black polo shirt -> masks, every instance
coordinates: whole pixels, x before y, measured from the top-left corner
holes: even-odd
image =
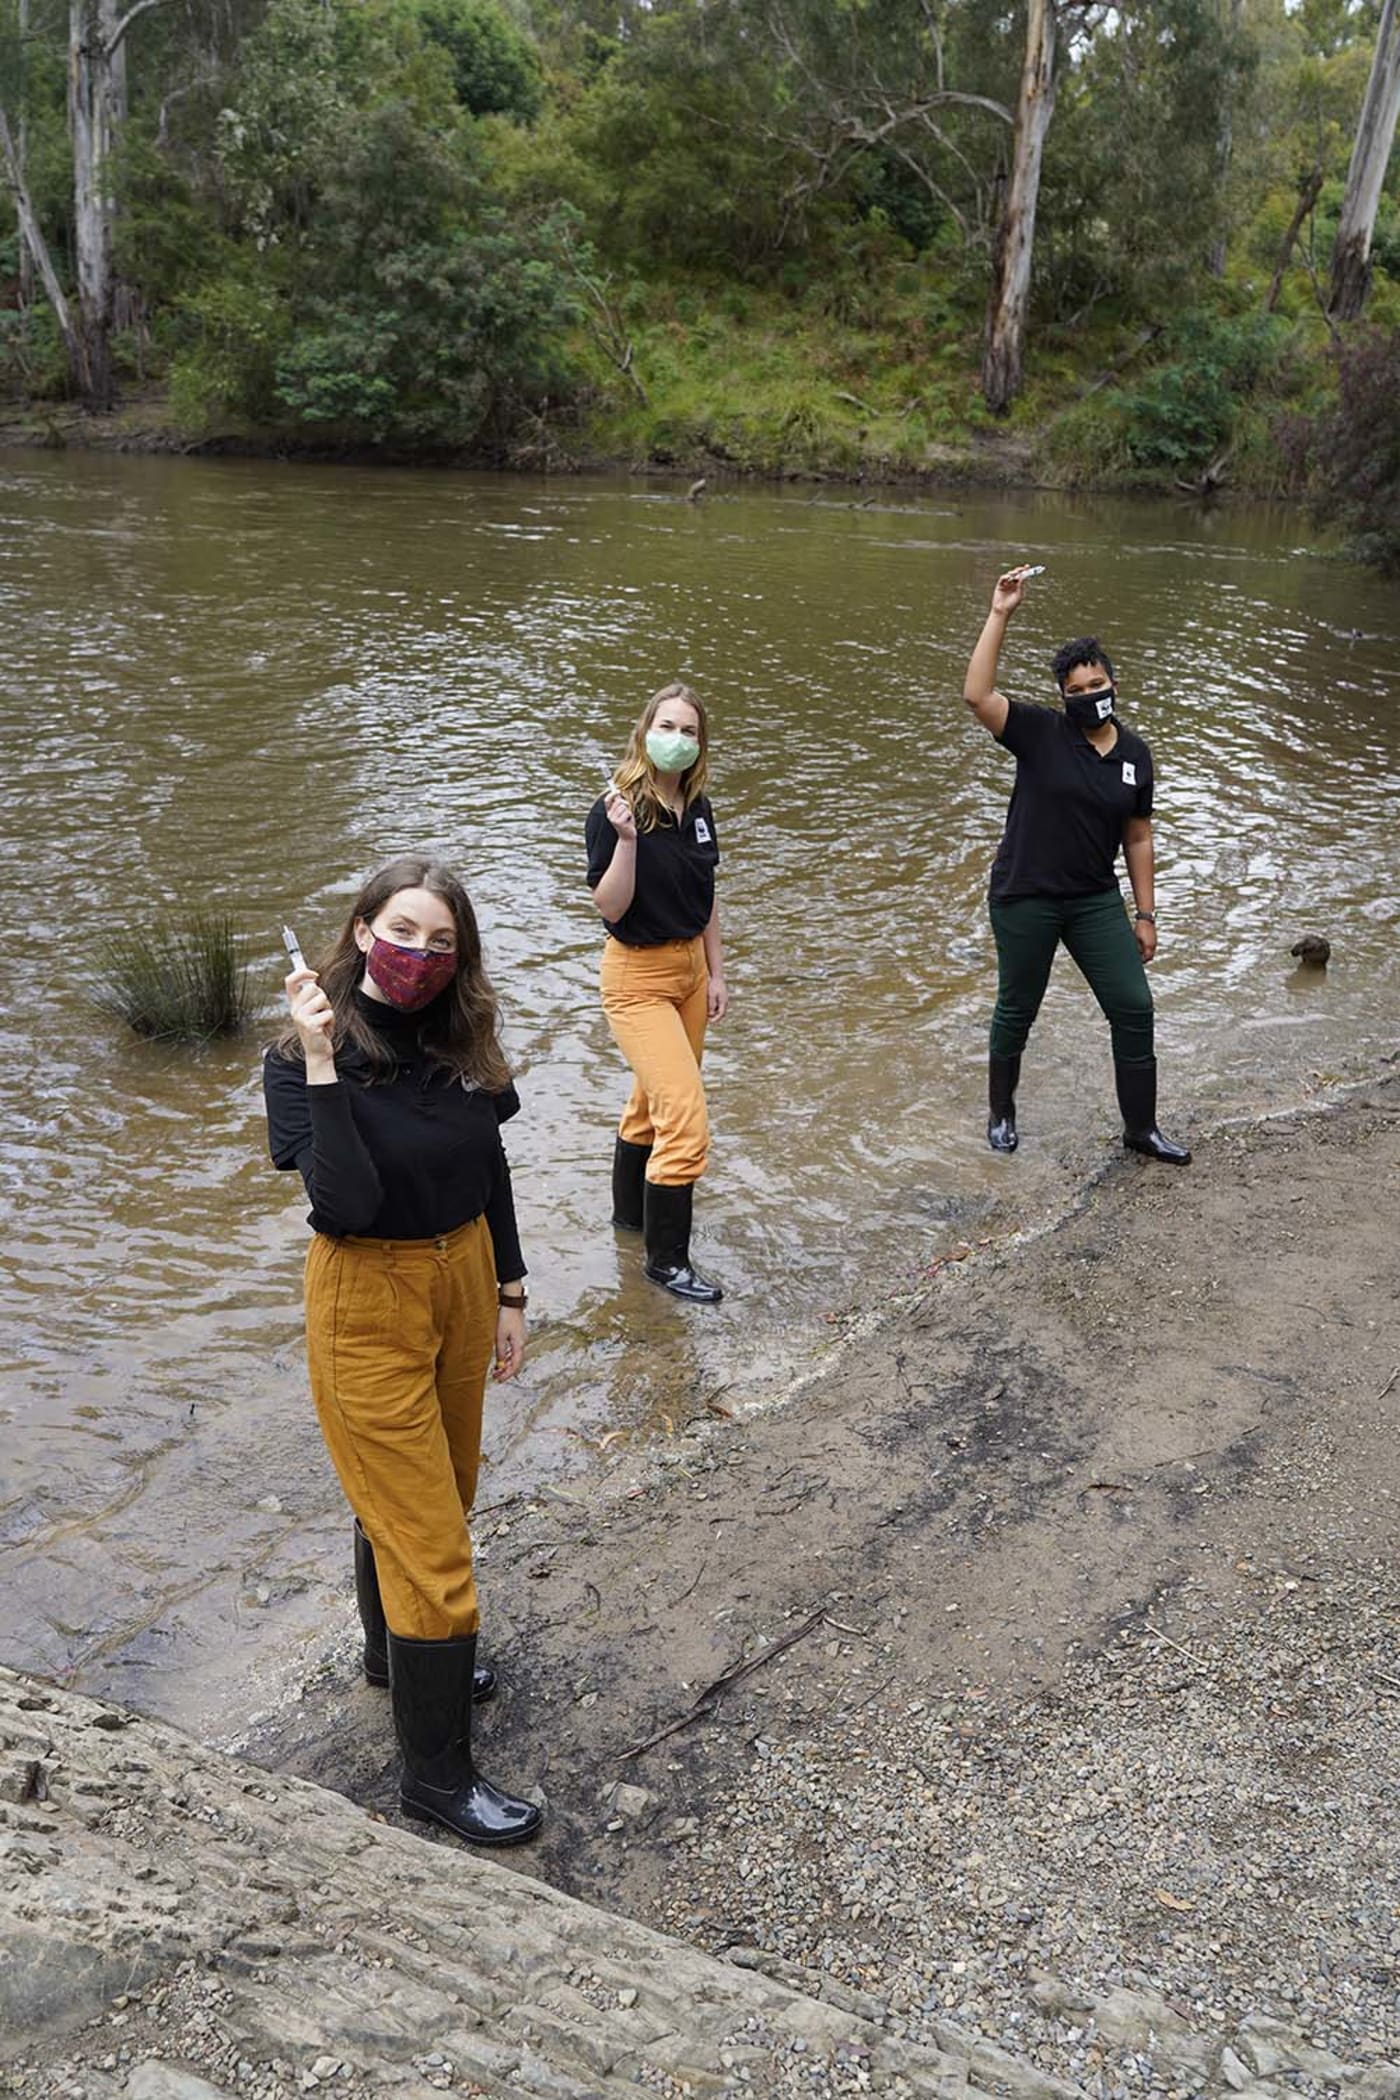
[[[634,903],[617,923],[603,921],[613,936],[629,946],[656,946],[672,940],[691,939],[703,932],[712,915],[715,899],[715,873],[720,857],[713,813],[708,799],[701,795],[692,800],[679,824],[663,818],[651,832],[638,832]],[[587,881],[594,889],[612,862],[617,837],[601,796],[590,809],[585,827],[588,856]]]
[[[1017,770],[1003,836],[990,873],[989,896],[993,902],[1034,895],[1067,897],[1091,895],[1117,886],[1116,863],[1127,820],[1152,815],[1154,767],[1147,742],[1119,723],[1117,743],[1103,756],[1059,710],[1011,701],[1006,724],[997,741],[1016,756]]]

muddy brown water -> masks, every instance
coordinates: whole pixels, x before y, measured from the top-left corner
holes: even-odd
[[[100,931],[217,901],[246,932],[271,1033],[284,918],[315,948],[370,864],[412,844],[443,850],[464,869],[482,919],[526,1106],[509,1136],[535,1308],[529,1374],[493,1401],[482,1499],[495,1502],[714,1407],[741,1407],[821,1354],[827,1313],[908,1285],[950,1246],[1046,1216],[1115,1145],[1106,1029],[1063,960],[1026,1063],[1021,1154],[995,1161],[981,1141],[982,1057],[994,970],[982,896],[1012,768],[963,715],[960,678],[996,569],[1024,554],[1048,569],[1013,631],[1002,684],[1047,699],[1046,658],[1067,633],[1098,630],[1117,656],[1124,714],[1152,740],[1159,770],[1159,1044],[1172,1128],[1280,1104],[1371,1067],[1395,1046],[1400,918],[1400,593],[1310,549],[1292,514],[1026,495],[856,499],[836,491],[730,492],[690,506],[669,488],[228,463],[11,455],[0,468],[8,697],[3,719],[8,927],[0,1024],[4,1476],[0,1492],[0,1656],[223,1736],[282,1695],[346,1622],[346,1518],[303,1390],[298,1303],[305,1202],[265,1161],[255,1036],[195,1053],[138,1043],[92,1011],[84,979]],[[679,672],[710,700],[733,1008],[707,1054],[717,1144],[699,1207],[701,1256],[730,1286],[717,1312],[682,1309],[639,1280],[636,1249],[608,1229],[607,1156],[626,1080],[596,1006],[599,929],[582,884],[582,818],[647,691]],[[1309,930],[1334,943],[1326,976],[1297,974],[1287,950]]]

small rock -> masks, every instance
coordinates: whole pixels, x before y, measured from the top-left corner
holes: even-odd
[[[229,2100],[226,2093],[184,2068],[158,2059],[150,2059],[133,2069],[123,2090],[124,2100]]]
[[[1220,2072],[1227,2084],[1236,2092],[1241,2092],[1253,2082],[1252,2075],[1232,2049],[1227,2046],[1222,2051],[1220,2061]]]
[[[619,1782],[612,1791],[611,1805],[617,1815],[635,1820],[641,1816],[650,1805],[652,1798],[651,1793],[645,1788]]]

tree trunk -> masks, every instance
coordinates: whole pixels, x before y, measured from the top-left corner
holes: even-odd
[[[997,239],[982,368],[982,383],[985,402],[994,413],[1004,413],[1022,388],[1024,341],[1029,304],[1035,226],[1044,143],[1053,114],[1055,95],[1055,0],[1028,0],[1025,56],[1017,110],[1012,171]]]
[[[0,108],[0,155],[3,159],[6,179],[15,203],[23,241],[37,268],[65,346],[75,389],[85,397],[88,391],[89,379],[84,342],[59,280],[33,210],[7,114]]]
[[[101,411],[111,407],[114,393],[111,347],[113,296],[113,235],[114,201],[110,193],[110,160],[120,120],[111,40],[117,27],[114,0],[70,0],[68,110],[74,169],[74,226],[79,322],[88,366],[87,406]]]
[[[18,31],[19,39],[17,96],[18,104],[17,170],[21,184],[27,184],[27,58],[30,24],[30,0],[18,0]],[[19,298],[21,310],[27,313],[33,302],[34,259],[21,223],[19,259]]]
[[[1370,284],[1370,246],[1381,192],[1400,113],[1400,22],[1397,18],[1397,0],[1384,0],[1371,70],[1354,142],[1332,261],[1328,318],[1343,321],[1356,319],[1364,307]]]
[[[1217,160],[1218,176],[1217,195],[1223,209],[1233,156],[1233,108],[1226,98],[1223,102],[1220,129],[1217,142]],[[1207,266],[1213,276],[1220,278],[1224,276],[1228,252],[1228,231],[1222,230],[1211,244],[1207,258]],[[1228,28],[1232,49],[1239,32],[1243,0],[1229,0],[1223,12],[1224,27]]]
[[[1281,245],[1270,289],[1265,302],[1265,313],[1273,313],[1276,309],[1293,251],[1307,217],[1314,210],[1322,189],[1324,177],[1321,166],[1314,166],[1303,180],[1294,213]]]

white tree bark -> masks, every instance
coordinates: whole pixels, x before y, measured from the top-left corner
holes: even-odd
[[[91,408],[110,408],[114,393],[111,344],[115,290],[114,244],[115,210],[111,170],[113,152],[127,109],[125,38],[134,19],[162,0],[138,0],[123,14],[118,13],[117,0],[70,0],[68,106],[74,169],[74,224],[79,320],[88,377],[84,397]]]
[[[0,155],[3,159],[6,182],[15,203],[23,243],[37,268],[66,349],[74,386],[85,396],[89,385],[84,343],[34,213],[18,151],[6,111],[0,108]]]
[[[1023,381],[1024,340],[1029,306],[1035,228],[1043,149],[1055,106],[1056,0],[1028,0],[1026,47],[1018,101],[1011,177],[997,240],[982,369],[983,398],[994,413],[1004,413],[1019,392]]]
[[[1400,115],[1400,21],[1396,0],[1384,0],[1371,70],[1354,142],[1332,263],[1327,314],[1334,320],[1356,319],[1364,307],[1370,283],[1370,247],[1381,192]]]
[[[27,56],[30,25],[30,0],[18,0],[18,25],[19,41],[17,98],[18,104],[17,148],[17,166],[20,181],[27,184]],[[20,305],[26,312],[33,301],[34,257],[21,225],[20,258]]]

